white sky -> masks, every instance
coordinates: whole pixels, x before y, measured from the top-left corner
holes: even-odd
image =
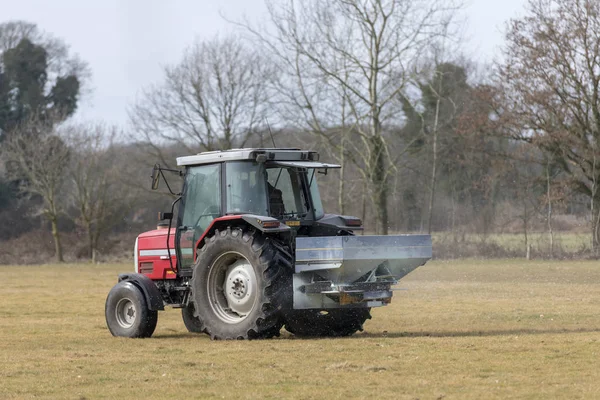
[[[266,11],[262,0],[95,0],[0,0],[0,22],[19,19],[35,23],[43,30],[63,40],[84,60],[88,62],[92,73],[91,94],[86,97],[77,114],[77,119],[104,120],[109,123],[126,125],[127,121],[127,108],[143,88],[162,79],[162,66],[178,62],[184,48],[198,38],[210,37],[219,32],[226,32],[232,28],[220,17],[219,11],[234,20],[246,14],[250,20],[257,20]],[[522,14],[525,0],[469,0],[464,14],[467,18],[465,52],[480,61],[491,61],[497,48],[503,42],[502,33],[506,20]]]

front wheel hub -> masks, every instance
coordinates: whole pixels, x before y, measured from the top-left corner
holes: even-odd
[[[135,306],[131,300],[127,298],[123,298],[117,303],[115,311],[117,323],[124,328],[130,328],[134,324],[136,317],[137,310]]]

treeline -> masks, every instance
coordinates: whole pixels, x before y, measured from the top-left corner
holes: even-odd
[[[260,22],[236,21],[237,35],[196,41],[185,52],[180,62],[165,68],[163,81],[147,88],[129,110],[131,127],[112,127],[99,122],[75,125],[70,118],[89,79],[89,66],[69,54],[68,46],[25,22],[10,22],[0,25],[0,212],[0,237],[6,244],[40,231],[51,232],[55,258],[62,260],[61,234],[70,238],[69,257],[105,257],[117,245],[115,238],[129,238],[155,225],[155,211],[168,209],[173,196],[149,192],[149,171],[154,162],[173,167],[176,156],[203,151],[244,147],[294,146],[319,150],[323,160],[340,163],[342,170],[320,177],[322,194],[327,211],[360,216],[369,232],[444,232],[451,240],[447,252],[465,243],[470,234],[521,233],[524,249],[529,249],[531,232],[545,232],[551,245],[543,256],[561,255],[553,240],[556,231],[584,231],[589,239],[586,253],[596,256],[600,237],[599,149],[600,119],[600,3],[589,0],[529,1],[526,16],[508,22],[500,61],[485,67],[463,55],[458,34],[462,4],[445,0],[309,1],[267,2],[268,15]]]

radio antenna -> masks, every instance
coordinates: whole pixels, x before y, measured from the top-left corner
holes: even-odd
[[[265,121],[266,121],[269,132],[273,145],[274,148],[277,148],[277,146],[276,146],[272,132],[268,119],[265,116]]]

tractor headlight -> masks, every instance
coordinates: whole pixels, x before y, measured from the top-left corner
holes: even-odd
[[[139,273],[138,251],[138,238],[136,238],[134,248],[134,271],[137,273]]]

